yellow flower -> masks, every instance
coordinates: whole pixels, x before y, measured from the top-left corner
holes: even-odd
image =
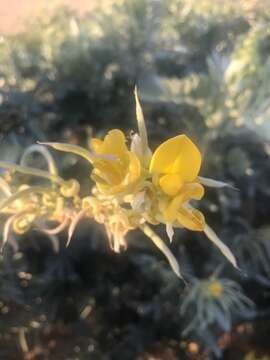
[[[203,231],[205,224],[204,216],[201,212],[191,207],[188,203],[190,199],[200,200],[204,194],[204,187],[196,181],[201,165],[201,156],[200,152],[194,143],[185,135],[179,135],[164,142],[155,151],[151,160],[149,170],[153,177],[153,182],[161,189],[165,196],[161,196],[160,203],[160,209],[165,223],[184,227],[190,230],[197,231]]]
[[[136,155],[130,151],[128,149],[125,142],[125,137],[122,131],[115,129],[110,131],[105,137],[103,141],[94,137],[91,141],[91,146],[93,151],[98,155],[108,155],[108,157],[97,157],[93,159],[93,165],[94,169],[92,173],[92,178],[96,183],[98,188],[102,193],[109,194],[114,194],[128,190],[140,178],[141,168],[140,162]]]
[[[200,152],[193,142],[185,135],[179,135],[166,141],[159,146],[154,153],[150,163],[150,172],[153,176],[153,179],[158,179],[158,184],[165,194],[172,196],[176,195],[185,183],[192,182],[197,178],[201,165],[201,156]]]
[[[224,289],[222,283],[218,281],[213,281],[208,285],[207,292],[211,297],[216,298],[220,298],[223,294]]]

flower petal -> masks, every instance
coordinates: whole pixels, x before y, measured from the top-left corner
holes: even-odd
[[[141,171],[141,165],[137,156],[128,150],[125,141],[125,137],[122,131],[115,129],[109,132],[105,137],[103,141],[95,138],[91,140],[91,148],[99,155],[108,156],[115,156],[116,158],[111,160],[107,159],[93,159],[94,169],[92,173],[92,177],[96,183],[100,191],[109,194],[125,191],[129,185],[133,183],[139,178]],[[103,180],[100,183],[99,179]]]
[[[124,184],[129,184],[134,182],[139,178],[141,171],[141,165],[139,160],[136,155],[130,152],[129,155],[129,163],[128,172],[124,182]]]
[[[188,229],[192,231],[203,231],[205,227],[205,219],[203,215],[199,210],[189,207],[187,208],[180,208],[178,212],[177,219],[178,221],[183,227]]]
[[[153,173],[169,174],[180,174],[183,182],[190,182],[194,180],[197,176],[199,172],[201,164],[201,156],[200,152],[196,146],[187,136],[183,135],[179,135],[166,141],[159,146],[154,153],[150,165],[150,171],[153,175]]]
[[[97,138],[91,138],[90,141],[90,146],[93,151],[98,154],[101,154],[102,153],[102,149],[103,141],[101,139]]]
[[[108,154],[115,155],[121,160],[123,161],[127,161],[127,156],[128,150],[125,141],[125,137],[124,133],[120,130],[116,129],[112,129],[114,130],[109,131],[107,135],[106,135],[102,144],[102,145],[97,146],[97,142],[95,139],[95,145],[99,150],[98,154],[102,154],[104,155]]]
[[[166,208],[163,209],[163,213],[166,221],[171,222],[175,221],[177,218],[179,210],[186,202],[192,199],[196,200],[200,200],[203,197],[204,193],[204,189],[202,185],[198,183],[190,183],[192,184],[187,184],[183,186],[180,192],[180,194],[173,199]]]
[[[174,196],[177,194],[183,185],[181,175],[177,174],[166,174],[161,177],[159,181],[159,184],[162,189],[167,195]]]

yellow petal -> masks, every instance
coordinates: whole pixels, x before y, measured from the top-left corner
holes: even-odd
[[[117,155],[122,161],[123,159],[124,161],[123,156],[127,154],[128,150],[125,141],[125,137],[122,131],[118,130],[119,129],[115,129],[110,131],[109,132],[106,136],[105,136],[102,147],[102,153],[104,154],[108,154]]]
[[[101,161],[97,161],[94,163],[95,167],[93,171],[94,172],[105,180],[108,184],[112,185],[119,184],[122,180],[124,176],[123,168],[119,163],[112,161],[106,161],[99,160]]]
[[[204,193],[204,189],[202,185],[198,183],[190,183],[192,184],[187,184],[183,186],[181,190],[179,195],[174,198],[164,210],[163,212],[166,222],[172,222],[176,220],[178,216],[179,209],[183,206],[183,204],[192,199],[196,200],[200,200],[203,197]]]
[[[134,184],[140,176],[141,170],[141,165],[139,160],[134,153],[128,153],[130,159],[128,167],[124,168],[119,165],[119,173],[115,163],[107,161],[105,164],[100,162],[96,165],[96,167],[93,171],[91,177],[95,181],[98,188],[102,193],[107,194],[113,194],[129,190]]]
[[[196,146],[187,136],[183,135],[179,135],[166,141],[159,146],[154,153],[150,165],[150,171],[153,175],[153,173],[169,174],[180,174],[183,182],[190,182],[194,180],[197,176],[199,172],[201,164],[201,156],[200,152]]]
[[[183,185],[181,175],[177,174],[167,174],[163,176],[162,176],[159,181],[159,184],[162,189],[167,195],[174,196],[177,194]]]
[[[103,142],[101,139],[96,138],[92,138],[90,141],[90,146],[93,151],[98,154],[100,154],[102,152],[102,148]]]
[[[112,193],[112,187],[111,187],[108,185],[101,182],[96,182],[96,185],[98,189],[101,193],[106,194],[108,195]],[[93,179],[95,179],[94,176]]]
[[[205,220],[203,215],[199,210],[192,208],[181,208],[178,212],[178,214],[177,219],[180,224],[181,225],[186,228],[193,231],[203,231],[205,226]]]
[[[96,138],[92,138],[90,142],[90,145],[94,152],[98,154],[99,155],[115,155],[118,157],[115,159],[120,159],[126,161],[127,156],[126,155],[128,151],[125,141],[125,137],[124,133],[120,130],[116,129],[112,129],[114,130],[109,131],[107,135],[105,137],[103,141],[100,139]]]
[[[94,162],[94,169],[92,173],[92,177],[96,183],[100,191],[107,194],[112,194],[126,190],[139,178],[141,170],[141,165],[137,156],[129,151],[125,142],[125,137],[122,131],[115,129],[110,131],[105,137],[103,141],[95,138],[91,140],[91,148],[99,155],[104,155],[102,156],[111,155],[117,157],[113,159],[105,159],[97,158]]]
[[[128,184],[131,183],[135,182],[139,177],[141,172],[141,165],[139,160],[135,154],[130,152],[129,155],[129,162],[128,173],[126,177],[124,182]]]

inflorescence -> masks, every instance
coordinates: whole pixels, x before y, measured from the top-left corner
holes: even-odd
[[[135,88],[136,109],[138,133],[133,134],[129,148],[124,134],[121,130],[113,129],[102,139],[94,138],[90,139],[90,151],[75,145],[59,143],[42,143],[30,146],[25,152],[19,165],[0,161],[0,167],[7,170],[0,179],[0,188],[3,200],[0,206],[0,214],[6,218],[3,228],[3,246],[11,234],[24,234],[34,226],[49,235],[56,235],[67,228],[68,234],[67,244],[69,244],[77,224],[83,218],[90,218],[104,225],[111,248],[117,252],[127,247],[125,237],[131,229],[141,229],[165,255],[177,276],[182,277],[177,260],[163,240],[154,232],[153,226],[164,223],[170,241],[172,241],[175,228],[185,228],[190,230],[203,232],[221,251],[228,260],[236,267],[236,260],[230,250],[207,224],[202,213],[191,205],[191,200],[200,200],[204,195],[204,186],[223,187],[225,183],[198,176],[201,165],[201,153],[194,143],[185,135],[178,135],[162,143],[153,153],[149,147],[143,113]],[[95,183],[88,197],[80,197],[80,183],[76,179],[63,180],[47,147],[61,151],[75,154],[84,158],[92,167],[91,178]],[[34,152],[40,152],[47,161],[48,171],[27,166],[27,157]],[[34,185],[22,184],[17,181],[16,173],[27,174],[37,178],[46,180],[45,185]],[[53,223],[57,223],[55,228],[49,226]]]

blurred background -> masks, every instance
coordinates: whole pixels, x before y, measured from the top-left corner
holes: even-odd
[[[69,247],[65,248],[66,233],[52,240],[34,230],[6,246],[0,258],[0,360],[43,360],[121,359],[152,360],[201,359],[266,360],[270,358],[270,73],[270,0],[219,1],[203,0],[95,0],[38,1],[0,0],[0,160],[18,162],[23,151],[37,141],[58,141],[86,146],[91,134],[102,137],[110,128],[122,128],[127,135],[136,129],[134,87],[137,83],[152,148],[169,137],[184,133],[191,137],[203,153],[202,175],[231,183],[238,189],[208,190],[201,207],[208,221],[237,257],[241,271],[234,270],[202,234],[178,230],[171,248],[180,264],[188,286],[175,277],[164,258],[143,235],[135,232],[128,236],[128,250],[120,254],[111,253],[102,228],[87,221],[81,222]],[[52,152],[64,178],[75,177],[82,183],[85,194],[90,193],[89,168],[78,158],[67,154]]]

